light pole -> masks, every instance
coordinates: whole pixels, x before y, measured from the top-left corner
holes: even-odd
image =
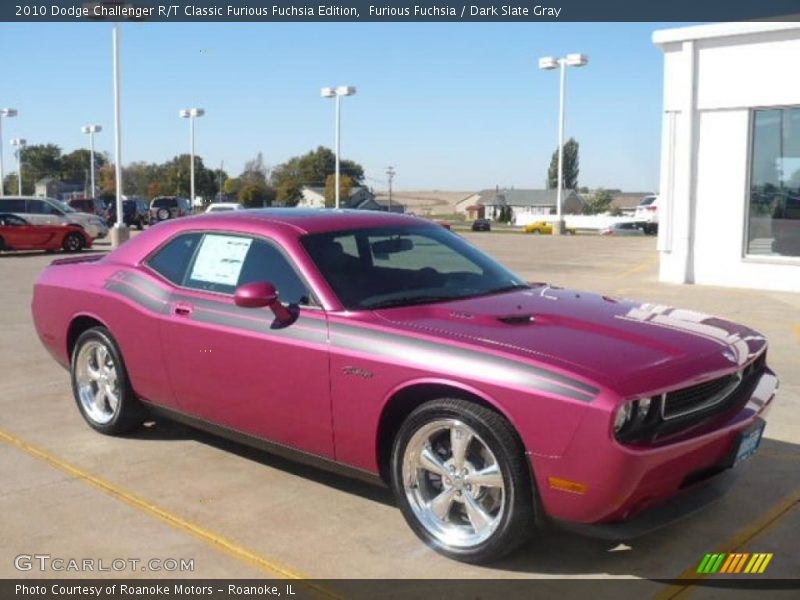
[[[584,54],[574,53],[561,58],[556,58],[551,56],[539,58],[539,68],[545,70],[552,70],[560,67],[560,92],[558,142],[557,193],[557,222],[553,224],[552,231],[553,235],[560,235],[564,227],[562,212],[563,178],[563,154],[565,119],[565,98],[566,66],[584,67],[588,62],[588,56]]]
[[[0,111],[0,197],[4,196],[4,172],[3,168],[2,123],[2,117],[8,117],[8,118],[17,116],[18,112],[16,109],[10,108],[2,108]]]
[[[188,118],[190,123],[190,209],[194,208],[195,196],[195,175],[194,171],[195,143],[195,119],[204,115],[205,111],[201,108],[192,108],[188,109],[183,109],[179,111],[180,118]]]
[[[121,153],[122,144],[121,135],[121,101],[120,78],[120,38],[119,23],[115,22],[113,27],[112,36],[113,74],[114,116],[115,160],[115,177],[116,213],[117,217],[115,225],[111,231],[111,246],[117,248],[129,238],[129,232],[124,222],[123,213]]]
[[[391,212],[392,198],[392,187],[393,179],[396,173],[393,166],[388,166],[386,172],[388,179],[388,212]]]
[[[340,112],[340,98],[343,96],[350,96],[356,94],[356,88],[351,86],[341,86],[337,87],[325,87],[321,89],[321,95],[325,98],[335,98],[335,207],[337,210],[340,206]]]
[[[99,125],[88,125],[81,128],[82,132],[89,135],[90,145],[90,183],[91,197],[95,198],[96,194],[95,181],[95,155],[94,134],[102,131],[102,127]]]
[[[10,140],[11,145],[16,148],[17,164],[18,191],[18,195],[22,197],[22,174],[21,170],[22,158],[22,151],[26,145],[26,140],[23,138],[15,138]]]

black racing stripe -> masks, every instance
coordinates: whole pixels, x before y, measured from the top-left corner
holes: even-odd
[[[171,299],[176,302],[184,302],[198,308],[221,312],[226,314],[227,316],[247,318],[251,320],[254,315],[259,314],[253,310],[255,309],[240,307],[229,302],[212,300],[176,294]],[[317,319],[300,315],[295,323],[308,327],[324,331],[327,337],[327,325],[325,319]]]
[[[282,328],[272,328],[268,319],[261,321],[250,318],[244,318],[229,314],[223,314],[219,312],[195,308],[190,317],[193,321],[228,327],[241,330],[245,330],[269,336],[321,344],[327,344],[327,332],[322,329],[309,330],[302,326],[296,327],[296,323]]]
[[[414,355],[414,350],[441,354],[444,361],[447,357],[460,359],[466,364],[473,364],[476,369],[487,367],[521,376],[526,385],[580,400],[589,402],[593,400],[599,389],[573,379],[540,367],[533,366],[486,354],[479,351],[457,348],[447,344],[421,340],[407,336],[391,334],[355,327],[338,323],[330,323],[331,334],[334,345],[342,345],[352,350],[370,353],[384,353],[397,358],[408,358]],[[568,388],[563,385],[572,386]]]
[[[135,287],[127,283],[119,281],[108,281],[105,286],[106,289],[117,293],[142,306],[154,312],[162,314],[166,314],[168,306],[166,302],[151,297]]]
[[[117,275],[121,281],[127,282],[145,289],[148,294],[159,298],[165,302],[169,300],[170,290],[158,285],[144,277],[132,272],[122,272]]]

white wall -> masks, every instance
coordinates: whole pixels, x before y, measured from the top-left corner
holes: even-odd
[[[800,292],[800,258],[771,257],[749,258],[744,256],[744,245],[749,173],[750,117],[752,109],[775,106],[800,105],[800,77],[793,75],[795,58],[800,57],[800,25],[750,23],[706,26],[656,32],[654,39],[664,52],[664,116],[662,132],[661,193],[659,244],[661,280],[679,283],[698,283]]]

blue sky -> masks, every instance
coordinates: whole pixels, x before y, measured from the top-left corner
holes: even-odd
[[[223,24],[127,23],[122,26],[123,164],[136,160],[162,161],[188,151],[188,123],[177,116],[180,108],[199,105],[208,112],[197,124],[197,152],[210,167],[224,162],[226,170],[235,175],[260,150],[270,166],[320,145],[333,145],[333,102],[319,97],[321,85],[357,85],[359,94],[342,100],[342,156],[362,163],[370,185],[383,189],[387,164],[396,167],[396,189],[470,190],[496,186],[543,187],[550,156],[557,143],[558,72],[537,70],[538,56],[583,52],[591,56],[588,67],[567,71],[567,134],[581,142],[581,185],[623,188],[630,191],[655,191],[658,184],[663,55],[650,43],[652,31],[669,25],[649,23],[537,24],[330,24]],[[18,108],[20,117],[4,121],[6,168],[10,171],[9,137],[25,137],[30,144],[53,142],[68,151],[88,143],[79,127],[96,122],[105,128],[96,140],[98,149],[113,153],[113,114],[110,23],[0,24],[0,105]]]

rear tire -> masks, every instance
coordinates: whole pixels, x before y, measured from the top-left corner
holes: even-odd
[[[391,458],[391,483],[397,503],[410,527],[426,544],[447,557],[470,563],[486,563],[494,561],[515,550],[529,539],[535,527],[536,513],[530,470],[523,447],[510,423],[499,414],[475,403],[458,399],[437,399],[421,405],[407,417],[394,440]]]
[[[63,250],[71,253],[80,252],[84,248],[85,244],[85,240],[78,232],[73,232],[66,235],[62,243]]]
[[[4,251],[6,248],[4,239],[0,235],[0,252]]]
[[[109,435],[117,435],[129,432],[139,427],[143,422],[146,412],[136,396],[131,386],[121,353],[110,332],[106,328],[99,326],[87,330],[79,336],[74,348],[71,363],[71,374],[73,395],[84,420],[96,431]]]
[[[170,217],[170,212],[167,208],[162,208],[157,211],[157,219],[160,221],[168,220]]]

